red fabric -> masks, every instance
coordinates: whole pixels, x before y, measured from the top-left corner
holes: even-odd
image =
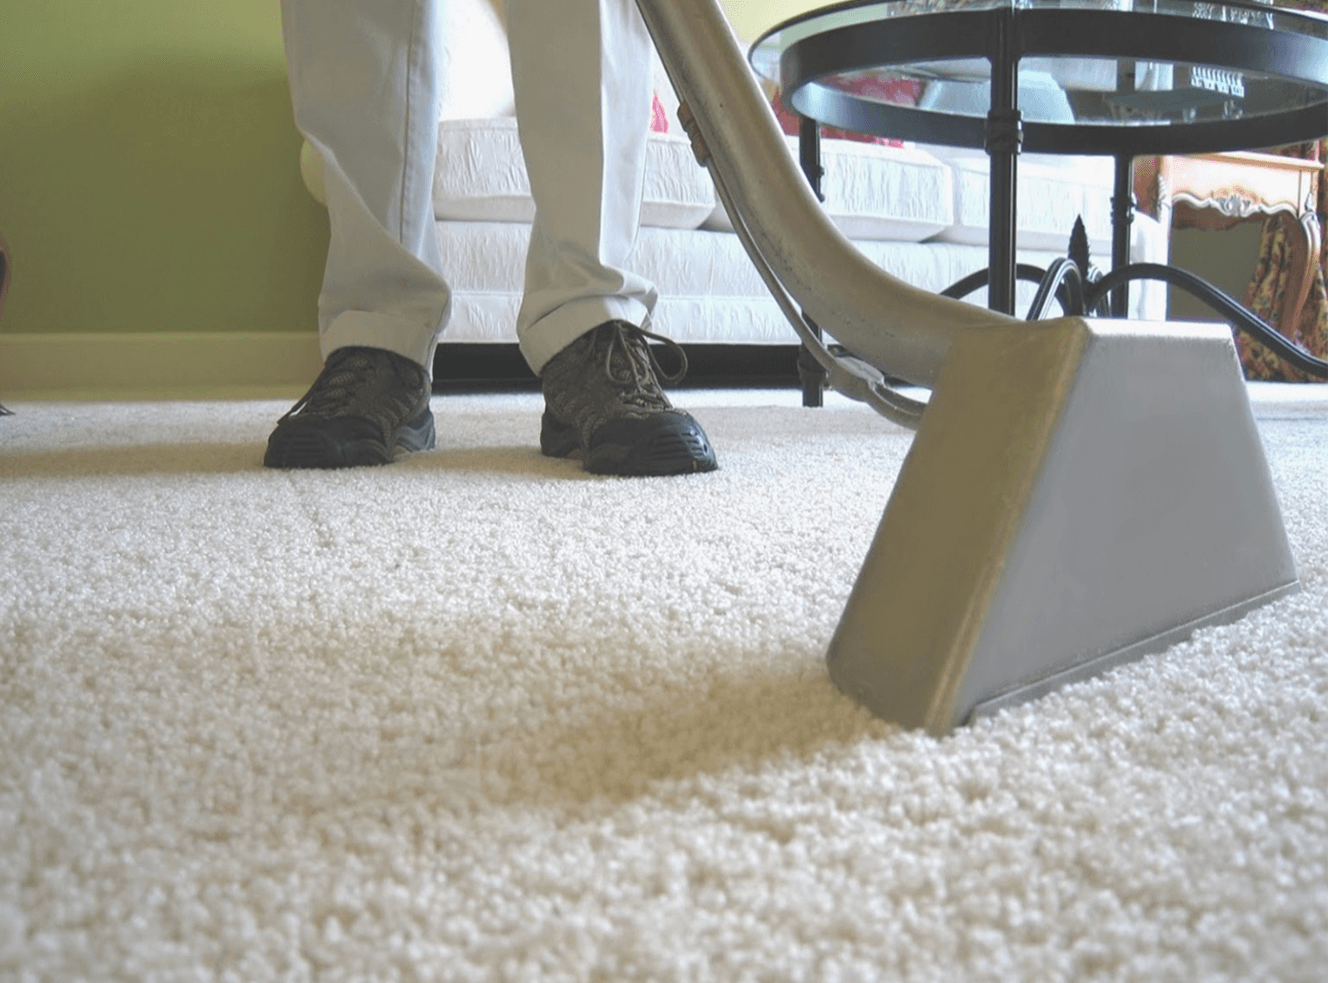
[[[883,79],[873,75],[864,75],[842,81],[835,87],[851,94],[868,96],[879,101],[902,105],[914,105],[920,93],[920,83],[912,80],[898,79]],[[821,135],[827,139],[838,139],[892,146],[902,146],[904,141],[839,129],[834,127],[822,126]],[[799,132],[799,117],[785,106],[778,90],[772,97],[772,107],[784,133],[797,136]]]
[[[912,80],[896,79],[884,79],[867,74],[841,81],[837,88],[856,95],[863,95],[885,102],[903,105],[915,105],[920,92],[920,83]],[[839,139],[890,146],[902,146],[904,141],[823,126],[820,132],[825,139]],[[796,136],[799,132],[799,117],[784,105],[780,94],[777,90],[771,98],[772,107],[783,132],[788,135]],[[650,132],[670,133],[670,120],[659,95],[655,93],[652,97]]]
[[[669,122],[668,115],[658,95],[654,93],[652,104],[650,131],[657,133],[669,133]]]

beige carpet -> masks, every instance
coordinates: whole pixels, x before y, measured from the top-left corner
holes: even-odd
[[[390,468],[349,473],[267,473],[257,465],[279,403],[18,404],[0,423],[0,979],[19,981],[815,980],[820,981],[1323,981],[1328,974],[1328,406],[1319,387],[1255,387],[1255,403],[1305,591],[1167,651],[936,741],[874,721],[828,683],[822,655],[911,438],[852,403],[805,412],[792,392],[685,392],[720,450],[720,472],[651,482],[596,478],[537,454],[538,401],[525,395],[436,398],[441,447]]]

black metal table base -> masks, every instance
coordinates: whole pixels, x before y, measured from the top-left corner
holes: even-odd
[[[1134,209],[1132,173],[1135,156],[1206,152],[1297,143],[1323,137],[1328,94],[1328,36],[1297,21],[1304,15],[1254,8],[1235,18],[1201,10],[1091,9],[1035,1],[1029,4],[926,11],[820,25],[815,12],[794,20],[814,27],[779,51],[780,81],[787,105],[802,116],[801,151],[803,170],[820,195],[819,124],[898,138],[985,148],[990,161],[988,274],[982,274],[989,308],[1014,316],[1016,280],[1038,279],[1037,315],[1056,298],[1068,312],[1120,317],[1128,316],[1128,284],[1135,279],[1160,279],[1188,292],[1305,373],[1328,379],[1328,362],[1310,354],[1203,279],[1176,267],[1128,262]],[[1015,259],[1017,160],[1023,151],[1111,156],[1116,160],[1112,208],[1112,271],[1090,282],[1082,265],[1060,263],[1031,277]],[[1084,58],[1116,61],[1118,103],[1126,108],[1135,100],[1138,65],[1211,66],[1243,82],[1235,113],[1192,106],[1194,117],[1162,117],[1169,125],[1140,126],[1095,109],[1070,122],[1024,116],[1019,107],[1019,63],[1026,58]],[[985,58],[991,69],[987,116],[945,112],[859,95],[834,83],[837,76],[924,61]],[[803,396],[807,405],[819,405],[823,373],[808,357]],[[783,32],[782,24],[758,41],[754,51]]]
[[[1158,280],[1182,289],[1202,302],[1234,327],[1264,345],[1289,364],[1309,375],[1328,380],[1328,362],[1309,353],[1262,320],[1237,300],[1196,274],[1175,266],[1153,263],[1135,263],[1123,265],[1093,280],[1071,259],[1064,258],[1045,270],[1029,264],[1016,264],[1016,279],[1039,283],[1039,288],[1027,314],[1028,321],[1043,318],[1052,299],[1056,299],[1065,315],[1124,316],[1115,309],[1114,301],[1125,284],[1137,280]],[[943,296],[959,299],[988,284],[991,271],[984,269],[965,277],[942,292]]]
[[[1077,227],[1071,238],[1071,254],[1046,269],[1014,261],[1014,242],[993,244],[990,257],[994,265],[961,279],[941,293],[957,300],[984,286],[989,288],[989,307],[1013,314],[1015,309],[1014,283],[1020,279],[1040,284],[1027,315],[1028,320],[1041,319],[1054,298],[1065,314],[1123,318],[1128,315],[1128,283],[1137,280],[1159,280],[1187,291],[1238,329],[1263,344],[1289,364],[1311,376],[1328,380],[1328,362],[1305,351],[1220,289],[1192,272],[1166,264],[1128,263],[1131,227],[1135,208],[1133,196],[1133,156],[1124,154],[1116,156],[1112,216],[1112,271],[1090,280],[1085,241],[1082,256],[1075,257],[1075,240],[1083,231]],[[991,227],[1005,232],[995,238],[1014,238],[1013,192],[1012,188],[1019,140],[1012,138],[987,149],[992,158],[992,189],[999,187],[1007,203],[1000,207],[1000,221]],[[803,117],[800,138],[801,165],[815,193],[822,199],[819,124]],[[802,345],[797,363],[804,407],[821,407],[828,374]],[[992,194],[992,208],[997,209],[997,193]],[[999,271],[993,282],[992,267]]]

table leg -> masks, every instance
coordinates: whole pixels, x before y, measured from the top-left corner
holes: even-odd
[[[1321,249],[1321,232],[1317,216],[1313,210],[1308,210],[1298,219],[1284,213],[1278,217],[1288,230],[1288,238],[1291,251],[1290,266],[1279,323],[1279,327],[1284,334],[1294,335],[1314,280],[1315,269]]]
[[[1113,232],[1112,255],[1112,270],[1121,269],[1129,264],[1135,204],[1133,190],[1133,159],[1131,155],[1122,154],[1115,157],[1115,173],[1112,203],[1112,226]],[[1128,317],[1128,280],[1111,292],[1110,307],[1112,316],[1116,318]]]
[[[1011,315],[1015,313],[1017,166],[1017,158],[1022,142],[1021,115],[1017,105],[1017,73],[1019,58],[1014,48],[1014,13],[1012,9],[997,17],[994,45],[989,57],[992,65],[991,104],[988,116],[985,148],[990,158],[989,266],[988,306],[994,310]]]
[[[800,120],[799,135],[800,163],[814,193],[819,200],[824,201],[821,185],[823,171],[820,158],[820,139],[819,124],[814,120],[802,116]],[[812,355],[807,345],[800,345],[797,366],[802,389],[802,403],[804,407],[819,407],[823,405],[824,391],[828,374]],[[804,317],[818,339],[821,337],[821,329],[804,313]]]

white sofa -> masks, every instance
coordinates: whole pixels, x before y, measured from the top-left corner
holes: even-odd
[[[446,5],[443,73],[446,77],[434,202],[446,272],[453,291],[453,312],[443,342],[512,343],[533,206],[517,137],[501,0],[453,0]],[[636,269],[659,285],[660,297],[652,328],[686,344],[795,345],[797,338],[766,291],[717,205],[708,174],[696,163],[676,118],[676,99],[656,63],[656,117],[670,132],[651,132],[642,226],[633,260]],[[886,271],[918,287],[938,291],[987,264],[988,161],[981,151],[827,140],[823,142],[825,208],[858,248]],[[1110,255],[1111,159],[1022,156],[1019,163],[1018,260],[1043,267],[1065,253],[1075,217],[1084,218],[1096,262],[1106,268]],[[1142,214],[1134,222],[1132,259],[1165,262],[1168,231]],[[1165,317],[1165,288],[1161,284],[1132,286],[1131,315],[1158,320]],[[300,164],[311,193],[322,197],[317,158],[307,145]],[[1036,285],[1020,285],[1020,308],[1026,309]],[[985,289],[967,299],[984,304]]]

